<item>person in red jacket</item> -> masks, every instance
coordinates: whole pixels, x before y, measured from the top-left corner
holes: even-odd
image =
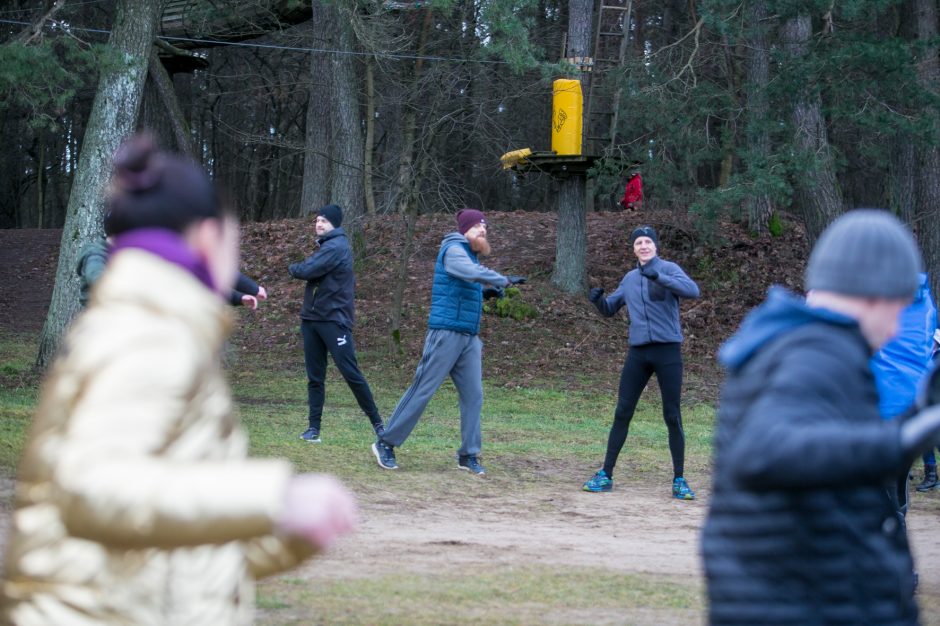
[[[643,197],[643,188],[642,177],[638,171],[631,176],[626,185],[623,198],[620,201],[620,205],[625,209],[631,209],[635,208],[642,203]]]

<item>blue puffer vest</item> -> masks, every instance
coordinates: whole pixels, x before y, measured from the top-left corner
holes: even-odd
[[[457,279],[447,274],[444,265],[444,257],[447,249],[453,245],[462,245],[474,263],[478,263],[477,257],[470,248],[469,243],[445,242],[438,254],[433,281],[431,307],[428,326],[432,329],[443,329],[473,335],[478,335],[482,309],[482,284]]]

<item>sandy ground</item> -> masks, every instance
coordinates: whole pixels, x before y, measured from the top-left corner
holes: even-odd
[[[395,572],[426,573],[453,571],[458,564],[469,566],[575,566],[605,568],[629,574],[652,574],[704,588],[698,541],[708,505],[708,490],[699,488],[699,500],[689,503],[672,500],[663,485],[621,483],[609,494],[590,494],[578,491],[576,483],[561,491],[556,484],[534,493],[527,489],[524,500],[514,493],[468,497],[457,492],[437,494],[424,500],[414,497],[402,505],[394,493],[373,493],[362,500],[362,523],[358,532],[318,559],[305,565],[298,573],[315,584],[318,579],[334,580],[338,577],[363,578]],[[940,617],[935,611],[940,593],[940,543],[937,532],[939,492],[927,496],[915,495],[914,508],[909,515],[909,530],[920,577],[924,624],[940,624]],[[583,613],[569,623],[610,623],[689,624],[689,614],[678,614],[667,623],[662,612],[647,620],[642,615],[608,616],[602,611],[586,622]],[[377,560],[375,554],[376,538],[390,558]],[[700,623],[705,623],[705,615],[695,615]]]
[[[361,522],[357,532],[344,539],[326,553],[284,576],[308,581],[311,589],[343,578],[352,580],[394,575],[459,575],[474,568],[489,571],[500,567],[595,568],[636,575],[648,574],[701,591],[704,587],[699,550],[700,533],[708,505],[708,490],[699,487],[698,500],[689,503],[670,499],[667,484],[620,481],[612,493],[592,494],[581,492],[573,476],[564,476],[515,492],[500,485],[474,484],[482,479],[455,473],[455,480],[419,492],[413,482],[359,494]],[[924,626],[940,625],[940,543],[937,528],[940,517],[940,491],[915,495],[909,518],[909,532],[920,577],[919,601]],[[680,626],[705,623],[705,615],[696,610],[667,608],[615,611],[601,608],[554,613],[539,624],[655,624],[659,626]],[[0,551],[5,543],[14,481],[0,476]],[[266,624],[304,623],[309,616],[302,607],[295,607],[298,613],[259,611],[259,621]]]

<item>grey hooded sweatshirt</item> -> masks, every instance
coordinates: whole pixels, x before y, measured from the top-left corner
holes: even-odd
[[[654,281],[641,274],[639,266],[626,274],[615,291],[609,297],[599,299],[595,304],[601,314],[607,317],[613,316],[622,306],[627,305],[629,317],[629,345],[636,346],[657,343],[677,343],[683,340],[679,319],[679,298],[698,298],[700,294],[699,287],[677,264],[661,259],[657,256],[650,260],[645,267],[659,274]]]

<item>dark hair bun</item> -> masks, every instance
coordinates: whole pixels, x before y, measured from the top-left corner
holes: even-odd
[[[190,158],[159,151],[151,135],[144,134],[130,137],[115,153],[111,192],[106,210],[104,226],[106,234],[115,235],[140,228],[159,228],[182,232],[192,223],[205,219],[221,217],[230,211],[230,207],[221,203],[212,180],[201,166]]]
[[[114,156],[114,173],[113,184],[122,191],[133,192],[144,191],[155,186],[161,177],[163,169],[162,159],[156,149],[156,145],[152,137],[147,134],[141,134],[132,137],[119,147]]]

